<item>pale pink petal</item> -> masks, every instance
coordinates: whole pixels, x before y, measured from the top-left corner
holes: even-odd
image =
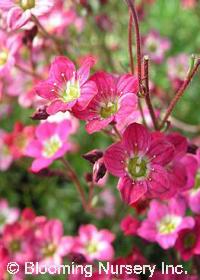
[[[48,167],[52,162],[52,159],[42,158],[38,158],[34,160],[32,164],[31,169],[34,172],[38,172],[43,169]]]
[[[82,63],[82,64],[78,71],[77,70],[77,75],[80,81],[80,85],[82,86],[87,80],[89,77],[90,72],[90,68],[95,64],[96,60],[94,57],[90,56],[86,57]]]
[[[90,134],[91,134],[105,128],[112,122],[113,118],[114,117],[111,117],[106,119],[100,120],[93,120],[89,121],[86,125],[86,131]]]

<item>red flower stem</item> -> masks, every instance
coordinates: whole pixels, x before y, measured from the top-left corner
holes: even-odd
[[[177,92],[175,96],[171,102],[164,117],[162,122],[160,126],[160,129],[162,129],[167,121],[168,119],[175,107],[178,102],[183,95],[185,91],[189,85],[192,79],[195,75],[200,65],[200,59],[198,59],[194,67],[189,73],[187,77],[180,88]]]
[[[159,130],[156,117],[151,100],[150,96],[149,83],[149,60],[148,56],[144,56],[144,71],[145,87],[145,100],[151,117],[155,130]]]
[[[40,79],[41,79],[41,76],[40,75],[36,73],[31,70],[27,69],[22,66],[18,64],[14,64],[16,65],[14,66],[22,72],[35,78]]]
[[[141,49],[141,38],[140,34],[139,23],[137,13],[135,7],[133,3],[133,0],[126,0],[127,4],[131,11],[134,24],[136,40],[137,59],[137,71],[139,86],[139,90],[141,94],[143,93],[142,78],[142,66]]]
[[[79,193],[83,207],[86,212],[89,212],[88,205],[87,207],[87,202],[85,196],[85,194],[83,190],[82,186],[78,177],[78,176],[73,168],[70,164],[66,159],[62,158],[61,160],[67,169],[68,173],[68,175],[71,180],[74,184],[76,188],[78,193]]]
[[[133,21],[131,11],[129,17],[128,33],[128,43],[129,51],[130,63],[131,73],[134,74],[134,62],[132,48],[132,27]]]
[[[122,140],[122,136],[118,129],[117,128],[115,124],[112,125],[116,135],[119,139],[121,141]]]

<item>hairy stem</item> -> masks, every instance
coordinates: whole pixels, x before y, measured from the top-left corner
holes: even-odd
[[[149,60],[148,56],[144,56],[144,71],[145,87],[145,100],[151,117],[155,130],[158,130],[158,126],[156,117],[151,100],[150,96],[149,83]]]
[[[129,19],[128,34],[128,41],[129,53],[130,63],[131,73],[134,74],[134,62],[132,48],[132,27],[133,21],[131,11],[130,14]]]
[[[140,34],[139,23],[137,13],[135,7],[133,3],[133,0],[126,0],[126,2],[128,6],[131,11],[134,24],[136,40],[137,59],[137,71],[139,86],[140,93],[142,94],[143,90],[142,79],[142,67],[141,44],[141,38]]]
[[[87,202],[85,197],[85,193],[84,192],[80,181],[78,177],[78,176],[73,168],[70,164],[66,159],[62,158],[61,160],[67,169],[68,173],[68,177],[69,177],[76,187],[78,193],[79,193],[83,207],[86,212],[89,212],[88,205],[87,207]]]
[[[175,107],[178,102],[183,95],[185,91],[188,87],[192,79],[196,73],[199,67],[200,63],[200,59],[198,59],[194,67],[189,73],[182,85],[175,95],[175,96],[172,100],[168,108],[166,113],[160,126],[160,129],[162,129],[167,121],[168,119]]]

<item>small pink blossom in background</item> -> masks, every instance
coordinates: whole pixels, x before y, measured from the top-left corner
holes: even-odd
[[[129,204],[132,204],[146,195],[157,197],[167,197],[171,193],[171,189],[174,186],[169,185],[169,181],[167,171],[164,167],[174,159],[174,146],[163,138],[153,139],[151,133],[142,125],[133,122],[124,132],[121,141],[112,145],[105,151],[104,162],[108,171],[115,176],[120,177],[118,184],[118,188],[121,193],[122,199]]]
[[[184,81],[189,70],[189,56],[183,53],[176,56],[168,58],[167,65],[167,70],[169,78],[175,88],[178,88],[183,81]]]
[[[6,225],[14,223],[18,219],[19,215],[19,210],[16,208],[12,208],[9,206],[7,201],[3,199],[1,199],[0,202],[0,234],[2,234],[4,229]]]
[[[120,225],[121,229],[124,233],[126,235],[136,235],[138,229],[140,225],[140,224],[139,220],[135,218],[130,215],[127,216],[122,220]]]
[[[95,61],[91,56],[86,58],[82,63],[81,67],[76,72],[74,63],[66,57],[60,56],[53,61],[51,66],[49,74],[49,78],[45,81],[41,82],[37,85],[35,89],[38,95],[45,99],[49,101],[49,105],[47,109],[47,113],[51,115],[56,113],[59,111],[66,111],[71,109],[75,107],[79,110],[85,109],[91,100],[97,92],[96,86],[93,81],[88,80],[89,77],[90,69],[93,65]]]
[[[64,156],[65,153],[71,149],[71,144],[68,139],[68,137],[71,132],[71,122],[66,120],[59,123],[52,123],[46,122],[42,123],[36,128],[35,133],[35,139],[29,143],[25,153],[27,156],[35,158],[30,169],[34,172],[38,172],[42,169],[47,167],[53,163],[53,161]]]
[[[110,230],[103,229],[99,230],[93,225],[82,225],[79,230],[79,236],[75,238],[73,251],[76,253],[82,254],[86,259],[89,263],[90,262],[94,260],[103,261],[109,261],[113,259],[114,255],[114,250],[112,246],[112,242],[113,242],[115,238],[114,234],[109,231]]]
[[[9,148],[9,147],[6,142],[7,133],[4,131],[0,130],[0,171],[6,171],[11,165],[13,161],[13,156]]]
[[[101,219],[106,216],[111,217],[113,217],[115,212],[116,200],[116,199],[113,192],[109,189],[105,188],[105,190],[101,192],[100,192],[98,200],[98,204],[96,216],[97,218]]]
[[[18,35],[9,36],[1,30],[0,31],[0,77],[3,77],[8,74],[8,72],[15,63],[16,54],[19,47],[21,43],[20,36]]]
[[[144,43],[144,53],[145,55],[149,55],[150,60],[154,61],[156,63],[161,63],[163,60],[165,56],[165,53],[170,49],[171,45],[171,44],[168,38],[162,37],[161,37],[157,31],[152,31],[143,39]]]
[[[15,0],[0,0],[0,11],[2,11],[2,13],[6,13],[6,19],[8,28],[15,30],[20,28],[24,26],[30,20],[32,15],[39,17],[49,12],[53,6],[55,1],[56,0],[21,0],[16,2]]]
[[[198,0],[181,0],[181,4],[183,8],[187,9],[191,9],[196,7],[198,3]]]
[[[37,253],[37,258],[39,261],[41,266],[42,265],[59,265],[63,263],[63,257],[69,254],[71,251],[74,244],[73,237],[68,236],[64,236],[62,223],[58,220],[50,220],[43,224],[40,229],[40,233],[37,237],[36,243]]]
[[[184,200],[177,198],[178,199],[173,198],[166,203],[162,203],[158,201],[154,200],[151,201],[150,206],[147,217],[147,219],[142,222],[141,226],[138,230],[138,235],[143,238],[151,242],[157,242],[163,249],[167,249],[172,248],[175,244],[178,237],[179,232],[184,229],[190,229],[194,227],[195,222],[193,217],[185,217],[186,205]]]
[[[194,228],[190,229],[186,229],[180,232],[179,235],[178,239],[177,239],[175,248],[180,254],[181,258],[185,261],[187,261],[196,255],[200,255],[200,219],[198,216],[195,220],[195,224]]]
[[[23,156],[25,155],[25,153],[26,149],[32,140],[33,140],[35,131],[35,127],[33,126],[24,126],[24,125],[20,123],[16,123],[12,132],[7,134],[5,137],[6,144],[7,144],[11,153],[14,158],[14,159],[18,159]]]
[[[105,128],[112,122],[115,122],[117,126],[119,126],[127,124],[134,114],[137,108],[137,101],[138,85],[137,78],[129,74],[125,74],[117,78],[110,74],[105,72],[98,72],[92,76],[91,79],[97,85],[98,91],[97,95],[91,100],[86,109],[78,112],[74,112],[77,117],[86,121],[87,121],[86,127],[87,133],[93,133]]]
[[[42,17],[41,18],[41,23],[49,33],[63,34],[63,33],[69,25],[73,25],[75,22],[77,18],[77,15],[75,10],[71,8],[72,9],[66,9],[64,6],[64,2],[62,1],[56,1],[56,3],[50,13],[47,14]]]
[[[197,214],[200,214],[200,149],[198,149],[195,155],[188,154],[183,160],[184,162],[187,167],[188,177],[190,181],[190,184],[192,184],[192,188],[186,193],[186,197],[189,206],[192,211]]]

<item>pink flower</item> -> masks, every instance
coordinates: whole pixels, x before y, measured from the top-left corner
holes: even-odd
[[[71,122],[66,120],[59,123],[51,123],[45,122],[41,124],[36,128],[35,135],[35,140],[32,141],[27,148],[25,155],[35,158],[30,169],[34,172],[38,172],[42,169],[47,167],[52,164],[54,160],[62,157],[71,147],[69,140],[68,142],[68,137],[71,132]]]
[[[118,125],[127,124],[129,119],[133,116],[136,110],[137,106],[137,101],[138,83],[136,77],[129,74],[123,75],[117,79],[110,74],[103,72],[98,72],[91,77],[91,80],[95,82],[97,86],[98,90],[97,94],[92,100],[89,104],[87,108],[83,111],[75,113],[76,116],[82,119],[87,121],[86,129],[88,133],[93,133],[100,130],[104,128],[114,121]]]
[[[33,126],[22,126],[24,125],[20,123],[16,123],[14,127],[13,132],[10,133],[5,136],[5,141],[6,143],[9,147],[9,149],[15,159],[19,159],[21,157],[25,155],[26,148],[28,147],[29,143],[33,140],[35,129],[35,127]]]
[[[6,18],[8,27],[13,30],[21,28],[23,26],[30,20],[32,15],[38,17],[45,14],[50,11],[54,4],[55,0],[21,0],[17,1],[13,0],[0,0],[0,8],[3,12],[7,12]]]
[[[184,81],[186,76],[189,69],[189,57],[185,54],[184,53],[173,57],[170,57],[167,62],[168,75],[173,84],[174,87],[177,88],[180,86],[181,82],[183,82]]]
[[[40,265],[59,265],[63,263],[63,257],[70,253],[73,245],[73,237],[63,236],[63,227],[62,223],[58,220],[52,220],[45,222],[41,227],[40,235],[37,237],[36,246]]]
[[[124,218],[123,219],[121,222],[120,226],[125,235],[134,235],[136,234],[138,229],[140,225],[140,224],[139,220],[135,218],[130,215],[129,215]]]
[[[157,242],[163,249],[167,249],[173,247],[178,237],[179,232],[184,229],[190,229],[194,227],[195,222],[192,217],[184,217],[186,209],[186,206],[184,200],[180,198],[175,199],[171,199],[167,204],[154,200],[150,204],[150,210],[149,208],[147,219],[143,221],[141,226],[138,230],[138,235],[143,238],[151,242]]]
[[[6,226],[3,233],[3,243],[6,249],[8,250],[10,258],[14,261],[15,261],[20,264],[24,264],[24,262],[29,261],[33,261],[34,259],[35,251],[33,250],[34,246],[34,237],[33,232],[23,227],[23,225],[18,222],[15,223],[10,225]]]
[[[105,229],[101,230],[98,231],[96,227],[93,225],[82,225],[79,230],[79,235],[75,240],[73,251],[76,253],[82,254],[86,259],[89,263],[90,262],[94,260],[103,261],[108,261],[113,259],[114,255],[114,250],[111,244],[114,240],[115,238],[114,234],[110,232],[111,231]]]
[[[1,201],[0,199],[0,233],[1,235],[6,225],[14,223],[18,218],[19,216],[19,210],[17,208],[13,208],[9,207],[8,202],[6,200],[2,199]]]
[[[154,61],[156,63],[160,63],[163,61],[165,53],[170,49],[171,44],[169,40],[170,39],[160,37],[159,33],[156,31],[151,31],[144,39],[144,50],[145,54],[149,55],[150,59]]]
[[[183,161],[187,168],[188,176],[190,181],[190,185],[192,185],[192,189],[189,190],[186,194],[186,198],[188,202],[189,206],[194,213],[199,214],[200,214],[200,149],[198,149],[195,155],[188,154],[188,155],[184,157]]]
[[[15,62],[16,53],[21,43],[19,36],[15,35],[15,36],[8,37],[8,35],[2,31],[0,29],[0,77],[3,76],[7,75],[8,72],[14,64]]]
[[[188,261],[190,259],[195,255],[200,255],[200,217],[196,218],[196,223],[194,228],[190,229],[185,229],[180,232],[176,244],[176,250],[180,253],[181,257],[184,261]]]
[[[174,153],[174,146],[168,142],[163,138],[153,139],[151,133],[143,126],[134,122],[133,124],[129,125],[123,134],[121,141],[112,145],[105,151],[104,160],[107,169],[111,174],[120,178],[118,185],[118,188],[121,193],[123,200],[128,203],[131,204],[137,201],[145,195],[157,197],[165,197],[169,195],[171,186],[169,184],[168,175],[165,166],[173,159]]]
[[[197,0],[181,0],[181,5],[182,5],[184,9],[191,9],[196,7],[197,5]]]
[[[53,62],[50,69],[49,76],[47,80],[40,83],[36,86],[36,91],[38,95],[45,99],[49,101],[50,104],[47,109],[47,114],[54,114],[60,111],[66,111],[72,109],[72,107],[76,107],[78,110],[82,110],[86,108],[89,103],[96,93],[96,84],[92,81],[88,81],[89,74],[91,66],[94,64],[94,59],[91,57],[87,57],[83,62],[81,66],[77,72],[75,69],[75,67],[72,61],[65,57],[59,56]]]

